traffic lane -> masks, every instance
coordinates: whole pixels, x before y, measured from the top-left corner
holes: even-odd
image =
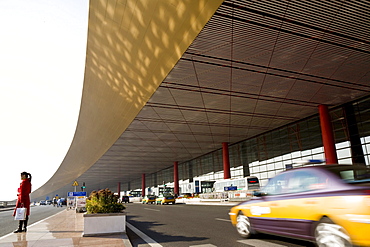
[[[153,205],[131,204],[127,208],[127,221],[135,227],[163,246],[186,246],[210,243],[209,237],[208,236],[210,231],[208,222],[209,220],[204,214],[205,207],[189,206],[184,204],[168,205]],[[220,214],[227,215],[228,208],[223,208]],[[193,220],[196,220],[197,224],[193,224]],[[210,207],[211,211],[215,210],[215,208]],[[203,225],[206,229],[201,229]],[[129,232],[128,235],[130,237]]]
[[[67,208],[65,207],[55,207],[51,205],[43,205],[41,206],[31,206],[31,214],[29,217],[28,225],[31,225],[37,222],[53,215]],[[13,213],[13,209],[10,209],[6,210],[0,211],[0,237],[4,236],[5,235],[11,233],[18,228],[18,224],[19,222],[14,220]]]
[[[215,206],[178,204],[174,205],[146,205],[133,203],[127,206],[127,221],[132,225],[163,246],[168,247],[176,246],[183,247],[211,244],[214,246],[231,246],[240,247],[259,246],[264,247],[269,246],[274,247],[287,246],[291,247],[306,246],[314,246],[312,243],[262,234],[258,234],[254,239],[244,239],[239,236],[230,222],[228,215],[231,206]],[[128,228],[127,234],[134,247],[138,246],[142,247],[147,246],[143,240]]]

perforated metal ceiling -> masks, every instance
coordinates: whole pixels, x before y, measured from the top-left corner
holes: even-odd
[[[226,0],[216,12],[129,127],[116,142],[87,172],[77,179],[86,182],[90,188],[116,188],[119,181],[125,189],[127,181],[140,180],[143,173],[149,174],[172,166],[175,161],[181,163],[220,148],[222,142],[234,143],[260,134],[317,113],[319,104],[325,104],[330,107],[345,103],[366,95],[370,94],[370,5],[368,1],[283,1],[279,0],[253,1],[236,1]]]

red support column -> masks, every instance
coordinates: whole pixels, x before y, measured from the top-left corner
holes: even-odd
[[[228,144],[227,142],[223,142],[222,144],[223,150],[223,165],[224,175],[224,179],[228,179],[231,178],[230,170],[229,155]]]
[[[121,198],[120,192],[121,190],[121,184],[122,183],[118,182],[117,189],[118,194],[118,198]]]
[[[145,181],[145,175],[143,172],[142,177],[142,197],[146,196],[145,195],[145,186],[146,188]]]
[[[328,109],[329,108],[325,105],[319,105],[320,125],[321,126],[322,138],[324,148],[326,163],[329,164],[334,164],[338,163],[338,162],[335,145],[334,136],[332,127],[331,120]]]
[[[174,162],[174,191],[175,195],[179,195],[179,185],[178,170],[178,162]]]

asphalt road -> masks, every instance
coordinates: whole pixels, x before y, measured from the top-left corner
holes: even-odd
[[[31,215],[29,216],[29,220],[28,225],[30,225],[53,215],[67,208],[65,207],[55,207],[51,205],[45,205],[41,206],[32,206],[31,209]],[[1,210],[0,213],[0,237],[1,237],[12,232],[18,228],[18,221],[15,221],[13,215],[12,217],[13,211],[14,210],[10,209],[8,210]]]
[[[127,220],[127,234],[133,246],[134,247],[220,247],[283,247],[287,246],[292,247],[304,246],[309,247],[314,247],[312,243],[263,234],[259,234],[251,239],[244,239],[239,236],[229,220],[228,213],[231,206],[218,206],[177,204],[175,205],[145,205],[138,203],[131,203],[126,204]],[[65,207],[59,208],[49,205],[45,206],[32,206],[29,225],[51,216],[65,209]],[[0,237],[12,232],[18,227],[18,221],[13,220],[12,210],[0,211]]]
[[[252,239],[244,239],[239,236],[230,222],[228,213],[231,206],[215,206],[178,204],[174,205],[162,205],[131,203],[126,205],[127,217],[127,234],[133,246],[134,247],[162,247],[197,247],[235,247],[281,247],[285,246],[294,247],[303,246],[308,247],[313,247],[313,243],[302,241],[289,239],[262,234],[258,234]]]

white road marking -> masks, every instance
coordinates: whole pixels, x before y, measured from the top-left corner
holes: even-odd
[[[219,218],[215,218],[215,220],[223,221],[230,222],[231,222],[231,220]]]
[[[245,240],[238,240],[237,242],[249,245],[250,246],[256,246],[273,247],[286,247],[289,245],[283,245],[272,243],[266,241],[255,239],[247,239]]]
[[[148,208],[145,208],[143,209],[155,211],[160,211],[160,210]]]
[[[142,232],[126,221],[126,226],[128,227],[134,232],[143,240],[148,244],[153,247],[164,247],[158,243]]]
[[[202,245],[193,245],[188,247],[218,247],[212,244],[204,244]]]

